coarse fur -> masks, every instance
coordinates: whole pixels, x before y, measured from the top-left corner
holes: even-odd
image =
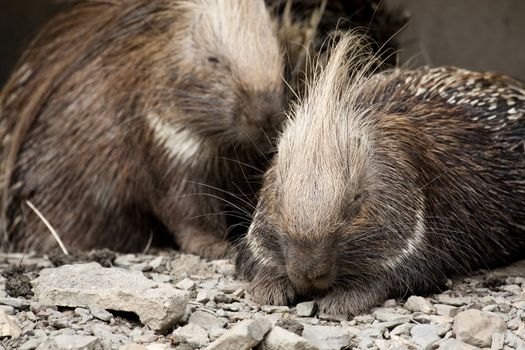
[[[387,299],[414,293],[427,293],[443,285],[448,276],[506,263],[525,256],[525,89],[525,85],[511,78],[491,73],[479,73],[451,67],[408,70],[397,69],[369,76],[365,73],[373,63],[358,37],[348,34],[339,43],[322,73],[311,85],[307,97],[295,107],[278,144],[278,152],[266,175],[256,212],[247,236],[238,246],[237,266],[241,275],[250,280],[253,296],[261,303],[288,304],[304,297],[314,297],[323,313],[356,315]]]
[[[388,8],[382,0],[267,0],[268,5],[273,13],[277,35],[286,53],[286,79],[290,88],[290,100],[295,100],[296,96],[304,96],[305,89],[304,82],[310,79],[319,67],[326,62],[329,38],[333,38],[333,32],[344,32],[348,30],[366,32],[368,43],[375,54],[381,57],[382,63],[381,68],[386,69],[395,64],[398,45],[396,35],[404,26],[410,18],[399,8]]]
[[[248,217],[252,200],[282,119],[284,96],[282,77],[284,62],[264,0],[239,1],[235,0],[118,0],[106,1],[84,0],[73,2],[72,7],[52,20],[30,46],[0,97],[2,148],[2,221],[5,245],[13,250],[46,252],[57,245],[33,212],[27,210],[24,201],[29,200],[48,220],[69,247],[83,249],[105,247],[121,251],[136,251],[144,248],[150,238],[165,229],[171,233],[182,250],[209,258],[224,256],[229,248],[224,239],[229,225],[235,219]],[[244,208],[245,212],[231,212],[236,207]]]

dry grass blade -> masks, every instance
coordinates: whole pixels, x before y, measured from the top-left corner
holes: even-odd
[[[69,254],[66,248],[61,239],[56,231],[51,225],[49,222],[37,208],[28,200],[24,201],[35,213],[42,221],[49,230],[59,245],[65,255],[69,255]]]

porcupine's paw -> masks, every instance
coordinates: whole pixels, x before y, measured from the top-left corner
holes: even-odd
[[[380,304],[387,299],[387,295],[385,291],[370,287],[370,288],[349,289],[337,288],[329,291],[324,295],[315,300],[320,312],[332,315],[338,315],[355,316],[369,311],[373,307]]]
[[[270,275],[262,277],[257,275],[250,283],[250,292],[254,301],[255,301],[262,305],[288,305],[295,302],[297,298],[297,293],[291,282],[285,276],[281,277],[277,277]]]
[[[232,256],[233,249],[230,243],[216,235],[196,229],[190,228],[177,236],[177,242],[181,251],[188,254],[193,254],[209,260],[228,258]]]

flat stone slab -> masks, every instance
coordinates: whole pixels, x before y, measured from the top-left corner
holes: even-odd
[[[130,271],[119,268],[105,268],[97,263],[87,263],[89,264],[67,265],[56,268],[43,269],[38,278],[32,281],[33,288],[35,295],[41,303],[60,306],[73,307],[99,308],[120,311],[132,312],[137,314],[142,323],[157,331],[167,330],[185,314],[185,309],[189,299],[188,293],[174,288],[166,283],[158,284],[147,278],[139,271]]]

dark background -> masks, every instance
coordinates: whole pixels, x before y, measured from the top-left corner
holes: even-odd
[[[425,64],[436,65],[453,65],[478,70],[489,70],[501,72],[525,81],[525,0],[384,0],[384,7],[400,7],[414,16],[398,38],[401,45],[399,56],[400,63],[412,67]],[[4,82],[23,49],[41,25],[61,7],[56,0],[0,0],[0,85]]]
[[[402,50],[400,54],[401,61],[406,63],[411,67],[425,64],[436,65],[452,65],[477,70],[490,70],[500,72],[525,81],[525,0],[385,0],[386,6],[400,6],[404,9],[410,11],[413,16],[406,29],[399,37]]]
[[[35,34],[40,26],[61,8],[57,1],[45,0],[0,0],[0,87],[9,74],[24,48]]]

